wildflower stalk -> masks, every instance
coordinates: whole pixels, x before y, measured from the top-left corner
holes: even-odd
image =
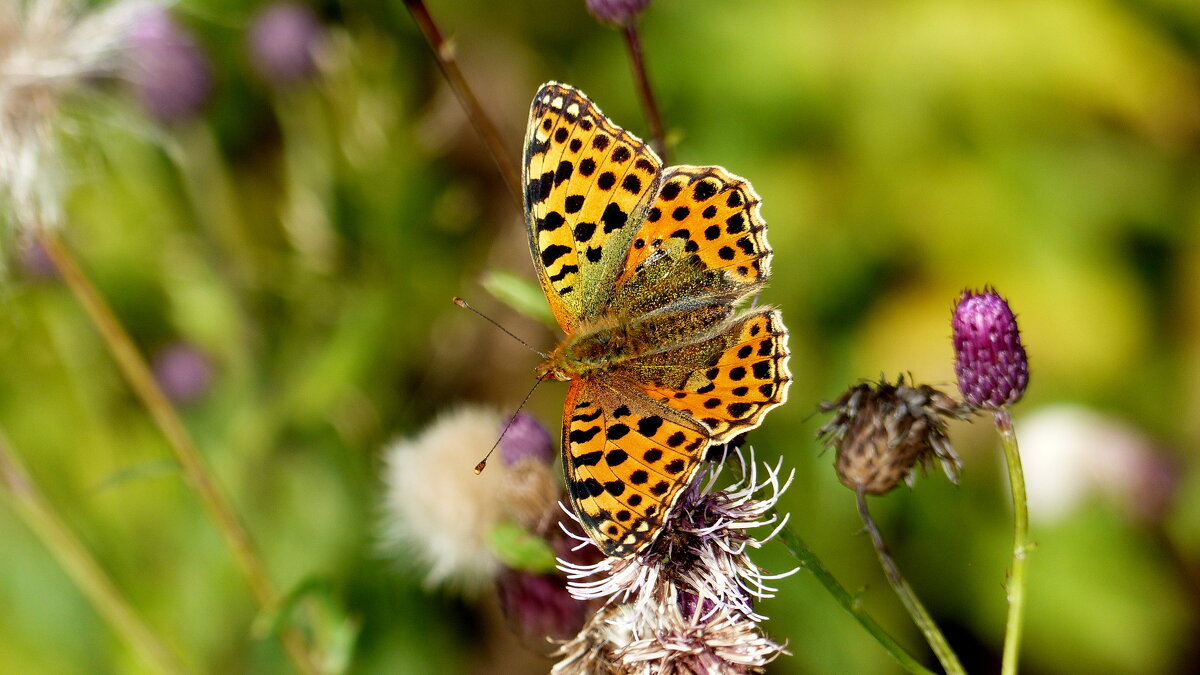
[[[1014,544],[1011,574],[1007,588],[1009,608],[1006,626],[1006,634],[1002,662],[1002,675],[1016,675],[1022,631],[1023,611],[1025,599],[1026,559],[1030,546],[1028,539],[1028,511],[1023,471],[1017,441],[1009,412],[1005,409],[994,412],[995,423],[1001,437],[1007,463],[1014,510]]]
[[[233,553],[234,557],[261,609],[272,612],[279,605],[276,593],[254,549],[249,536],[228,500],[219,492],[211,473],[180,417],[155,379],[149,366],[114,313],[53,230],[41,228],[38,239],[54,266],[101,336],[126,379],[166,438],[187,480],[198,494],[202,503]],[[300,673],[315,674],[317,670],[304,642],[295,629],[284,629],[280,637],[289,656]]]
[[[892,657],[907,672],[920,675],[933,675],[933,671],[926,668],[907,652],[880,626],[864,611],[858,599],[850,594],[824,566],[819,559],[789,527],[783,526],[778,535],[784,544],[801,565],[813,574],[844,610],[854,618]]]
[[[653,144],[664,164],[669,164],[662,121],[649,79],[639,35],[635,21],[631,20],[623,27],[622,32],[630,57],[631,64],[639,95],[647,120]]]
[[[915,592],[901,573],[869,511],[866,499],[866,492],[861,488],[856,491],[858,510],[875,547],[877,555],[890,583],[908,612],[924,635],[947,675],[966,674],[964,668],[942,633],[917,596]]]
[[[97,561],[39,489],[18,458],[11,450],[4,435],[0,431],[0,486],[9,497],[15,510],[43,543],[103,619],[132,649],[152,671],[168,675],[188,672],[138,615]]]
[[[520,173],[509,156],[509,149],[491,118],[486,114],[457,64],[454,45],[444,38],[422,0],[405,0],[405,5],[416,22],[431,49],[440,68],[475,128],[487,145],[506,184],[521,209],[522,194]]]

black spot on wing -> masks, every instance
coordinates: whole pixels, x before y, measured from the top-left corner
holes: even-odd
[[[574,456],[572,461],[575,467],[588,466],[593,466],[597,465],[603,456],[603,451],[595,451]]]
[[[578,273],[579,269],[577,265],[563,265],[560,269],[558,273],[550,276],[549,279],[552,282],[556,282],[564,280],[569,274]]]
[[[574,250],[564,245],[552,244],[541,251],[541,259],[544,266],[548,267],[556,261],[563,255]]]
[[[601,221],[604,225],[603,231],[607,234],[615,230],[623,228],[627,222],[629,216],[615,203],[609,203],[601,217]]]
[[[601,430],[601,426],[596,426],[589,429],[573,429],[569,435],[569,441],[573,443],[586,443],[596,436]]]

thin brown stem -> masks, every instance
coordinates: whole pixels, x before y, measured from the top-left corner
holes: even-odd
[[[117,635],[123,639],[154,673],[180,674],[188,671],[143,621],[80,539],[42,493],[15,453],[11,451],[4,434],[0,431],[0,486],[9,497],[15,510],[46,547],[91,604]]]
[[[520,174],[510,156],[510,151],[490,117],[486,114],[458,66],[453,45],[445,39],[422,0],[405,0],[405,5],[416,22],[430,47],[440,68],[475,128],[487,145],[507,186],[517,203],[518,209],[522,209],[522,194]]]
[[[150,368],[115,314],[56,234],[44,229],[39,236],[42,245],[53,264],[103,339],[125,378],[164,435],[188,482],[196,492],[230,549],[260,607],[268,612],[277,608],[277,595],[255,551],[249,536],[229,501],[218,490],[211,472],[178,414],[155,379]],[[317,673],[304,641],[294,629],[288,628],[280,637],[297,670],[303,673]]]
[[[864,490],[860,489],[856,491],[858,511],[871,538],[879,560],[890,583],[908,612],[925,637],[945,671],[949,675],[964,675],[965,671],[961,663],[936,624],[900,571],[869,511]]]
[[[653,146],[658,153],[664,164],[669,164],[663,124],[652,88],[650,84],[639,34],[634,20],[630,20],[624,27],[622,31],[630,57],[631,64],[639,95],[647,119]]]

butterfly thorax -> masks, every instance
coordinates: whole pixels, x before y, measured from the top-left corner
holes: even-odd
[[[583,327],[569,335],[550,353],[546,361],[539,365],[536,370],[539,377],[551,377],[563,381],[581,378],[598,371],[607,371],[624,362],[645,354],[652,346],[643,327],[609,318],[588,327]]]

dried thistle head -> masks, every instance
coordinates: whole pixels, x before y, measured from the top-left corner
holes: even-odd
[[[951,397],[928,385],[909,386],[902,375],[894,385],[882,380],[877,383],[861,383],[852,387],[835,401],[821,404],[821,411],[834,413],[833,418],[818,431],[818,437],[836,452],[835,467],[840,481],[850,489],[878,496],[890,491],[903,479],[911,485],[913,480],[912,469],[920,461],[926,468],[935,458],[941,461],[944,470],[951,481],[956,482],[961,463],[946,434],[946,419],[962,419],[969,415],[969,410]]]
[[[539,487],[519,477],[523,467],[535,472],[537,468],[518,463],[498,462],[477,476],[471,468],[493,446],[504,426],[504,419],[496,412],[482,406],[464,406],[439,416],[433,423],[414,436],[398,439],[385,452],[384,546],[403,560],[413,560],[427,569],[426,580],[429,585],[449,583],[468,591],[483,591],[501,570],[501,562],[492,548],[493,535],[502,524],[520,521],[521,513],[513,511],[513,484],[520,485],[530,493],[515,501],[536,512],[528,501],[542,494],[541,511],[550,510],[557,496],[555,477],[541,459],[542,471],[536,473],[547,484]]]
[[[67,0],[8,0],[0,3],[0,212],[12,226],[24,232],[60,225],[66,179],[58,136],[62,101],[71,94],[90,90],[93,84],[106,76],[118,76],[130,31],[141,15],[160,4],[151,0],[120,0],[90,11],[86,2]]]

